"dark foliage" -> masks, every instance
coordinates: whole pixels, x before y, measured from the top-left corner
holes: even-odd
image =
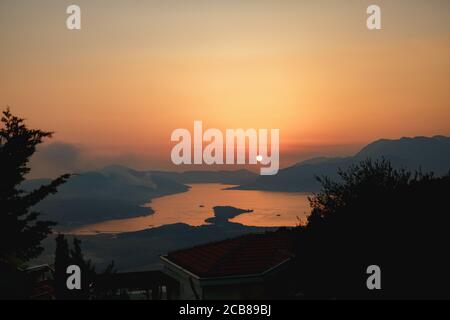
[[[300,233],[296,263],[299,289],[307,298],[336,298],[340,299],[355,298],[367,299],[390,298],[450,298],[450,262],[448,256],[450,240],[450,205],[448,201],[450,194],[450,174],[442,177],[393,169],[390,163],[384,160],[375,162],[368,160],[339,173],[342,182],[336,183],[326,178],[320,179],[322,191],[310,199],[313,210],[306,227],[299,227]],[[366,281],[369,276],[366,272],[369,265],[378,265],[381,269],[381,290],[367,290]]]
[[[57,192],[57,187],[68,179],[70,175],[64,175],[54,180],[49,184],[27,193],[21,189],[21,184],[25,179],[25,175],[31,170],[28,166],[29,159],[36,150],[36,146],[42,142],[44,138],[51,137],[52,133],[39,130],[29,129],[25,126],[23,119],[14,116],[6,109],[1,120],[3,126],[0,130],[0,175],[1,179],[0,190],[0,260],[5,263],[14,263],[19,264],[37,256],[42,252],[41,242],[51,231],[52,222],[38,220],[39,214],[31,208],[51,194]]]
[[[106,296],[107,293],[95,289],[92,285],[96,279],[97,273],[90,259],[85,259],[85,258],[81,248],[81,241],[75,237],[73,239],[73,245],[71,249],[67,240],[64,235],[60,234],[56,237],[55,266],[55,278],[56,298],[60,300],[86,300]],[[66,272],[68,266],[75,265],[79,267],[81,271],[81,290],[69,290],[67,287],[66,282],[69,275]],[[114,264],[112,261],[101,274],[103,275],[115,273]]]
[[[42,252],[41,241],[48,236],[54,223],[49,221],[42,221],[38,220],[40,213],[33,210],[34,206],[51,194],[56,192],[58,186],[62,184],[68,179],[70,175],[64,175],[52,181],[48,184],[29,192],[22,190],[21,185],[30,170],[28,166],[30,158],[34,153],[38,144],[42,143],[44,138],[50,138],[53,133],[32,129],[28,129],[23,119],[13,116],[7,108],[1,119],[2,125],[0,129],[0,265],[2,271],[0,275],[0,296],[7,297],[25,297],[29,290],[24,274],[18,271],[27,261],[38,256]]]

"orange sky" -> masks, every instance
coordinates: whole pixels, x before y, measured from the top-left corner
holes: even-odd
[[[202,120],[205,127],[226,128],[280,128],[282,154],[291,154],[290,161],[322,146],[325,153],[333,152],[325,146],[345,146],[334,153],[353,153],[359,146],[379,138],[398,138],[404,136],[450,134],[450,2],[406,0],[376,1],[382,8],[383,31],[367,31],[365,10],[373,1],[352,0],[344,1],[234,0],[102,1],[96,0],[62,1],[30,1],[4,0],[0,3],[0,36],[2,47],[0,54],[0,106],[10,105],[13,112],[26,117],[33,126],[56,131],[55,140],[76,144],[93,153],[150,155],[161,168],[170,163],[170,133],[177,128],[192,128],[193,120]],[[82,12],[82,31],[68,31],[65,27],[65,8],[72,3],[80,5]]]

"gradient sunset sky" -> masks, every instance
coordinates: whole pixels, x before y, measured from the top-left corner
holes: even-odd
[[[192,0],[124,1],[107,0],[38,1],[0,0],[0,106],[9,105],[14,113],[26,118],[31,126],[56,131],[54,140],[76,145],[87,153],[122,158],[127,165],[127,155],[142,155],[139,167],[170,168],[170,133],[177,128],[192,128],[194,120],[202,120],[206,128],[279,128],[281,136],[281,161],[286,165],[314,155],[341,155],[354,153],[360,147],[376,139],[423,135],[450,135],[450,0],[397,0],[393,1],[333,0],[290,1],[286,0]],[[383,31],[369,31],[366,27],[366,7],[371,4],[381,5]],[[82,31],[66,30],[66,6],[77,3],[82,9]]]

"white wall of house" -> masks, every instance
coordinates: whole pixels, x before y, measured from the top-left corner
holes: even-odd
[[[163,272],[174,279],[179,282],[179,290],[177,294],[173,297],[174,299],[189,300],[197,300],[196,296],[195,291],[201,300],[203,295],[202,288],[198,280],[192,275],[186,272],[184,272],[178,268],[168,263],[163,260],[164,264]]]
[[[280,265],[265,273],[253,276],[240,276],[230,277],[208,278],[200,279],[195,275],[184,269],[163,258],[164,269],[162,271],[179,282],[180,285],[178,294],[173,297],[175,299],[194,300],[198,298],[204,300],[234,300],[257,299],[262,299],[279,294],[284,291],[283,287],[286,280],[282,278],[285,274],[287,264]]]

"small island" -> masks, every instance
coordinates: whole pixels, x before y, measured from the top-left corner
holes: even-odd
[[[217,225],[222,224],[229,223],[229,220],[234,218],[244,213],[249,213],[253,212],[253,210],[249,210],[241,209],[230,206],[215,206],[214,208],[213,206],[214,213],[214,217],[209,218],[205,220],[205,222]]]

